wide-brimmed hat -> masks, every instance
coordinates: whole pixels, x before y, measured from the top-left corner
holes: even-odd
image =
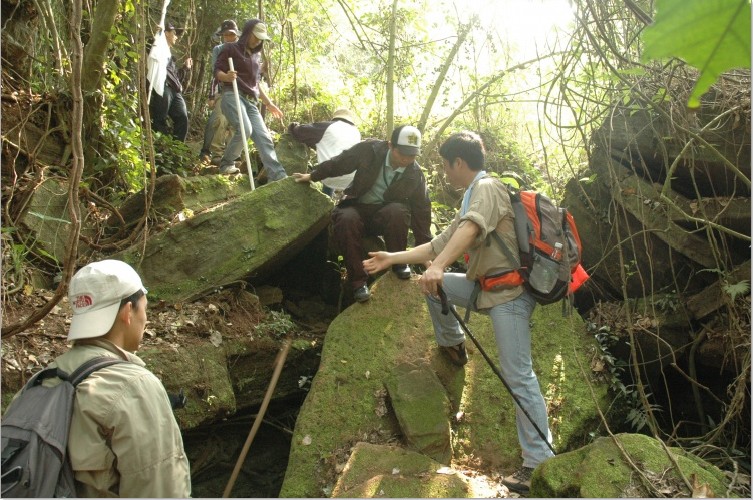
[[[253,28],[252,32],[258,39],[263,40],[269,40],[271,39],[267,32],[267,26],[263,22],[259,22]]]
[[[147,293],[138,274],[131,266],[124,262],[117,260],[104,260],[91,263],[79,270],[70,281],[68,292],[69,301],[73,311],[73,315],[68,335],[68,340],[72,340],[99,337],[107,333],[113,327],[122,300],[141,290],[145,294]]]
[[[356,119],[355,115],[348,109],[344,108],[340,108],[335,111],[332,116],[332,120],[339,119],[349,122],[351,124],[355,125]]]
[[[235,21],[233,20],[226,20],[222,22],[221,26],[215,34],[219,36],[227,32],[233,32],[236,36],[240,36],[240,32]]]
[[[393,141],[392,145],[398,149],[401,154],[408,156],[415,156],[420,155],[421,139],[421,133],[415,126],[406,125],[399,128],[397,137]]]

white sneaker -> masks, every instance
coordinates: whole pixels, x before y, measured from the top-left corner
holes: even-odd
[[[239,173],[240,171],[238,168],[233,165],[228,165],[230,166],[224,166],[219,169],[220,174],[230,175]]]

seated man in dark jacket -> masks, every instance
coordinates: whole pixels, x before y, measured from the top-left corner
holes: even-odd
[[[406,250],[408,229],[412,229],[417,246],[431,240],[430,228],[431,208],[425,178],[415,159],[420,152],[421,134],[417,128],[405,125],[395,128],[389,141],[370,139],[364,140],[331,159],[320,163],[311,174],[293,174],[297,182],[309,182],[344,175],[355,171],[355,176],[351,184],[344,190],[343,197],[332,213],[334,239],[342,252],[355,299],[361,303],[370,299],[370,293],[367,284],[368,275],[362,265],[362,239],[365,234],[383,235],[388,252]],[[407,265],[396,265],[391,269],[401,279],[409,279],[412,273]]]

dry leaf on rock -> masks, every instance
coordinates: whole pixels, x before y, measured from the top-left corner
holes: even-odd
[[[219,331],[213,330],[212,331],[211,329],[209,339],[210,337],[210,341],[215,347],[219,347],[222,343],[223,339],[222,340],[222,336]]]

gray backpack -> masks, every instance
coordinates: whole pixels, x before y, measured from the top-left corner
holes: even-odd
[[[82,381],[95,371],[113,364],[127,362],[121,359],[103,356],[88,360],[70,375],[57,368],[47,368],[34,375],[11,404],[2,419],[0,430],[2,448],[1,453],[1,482],[0,497],[76,497],[73,474],[67,455],[67,445],[76,387]],[[53,377],[59,377],[63,382],[53,387],[44,387],[41,381]]]

